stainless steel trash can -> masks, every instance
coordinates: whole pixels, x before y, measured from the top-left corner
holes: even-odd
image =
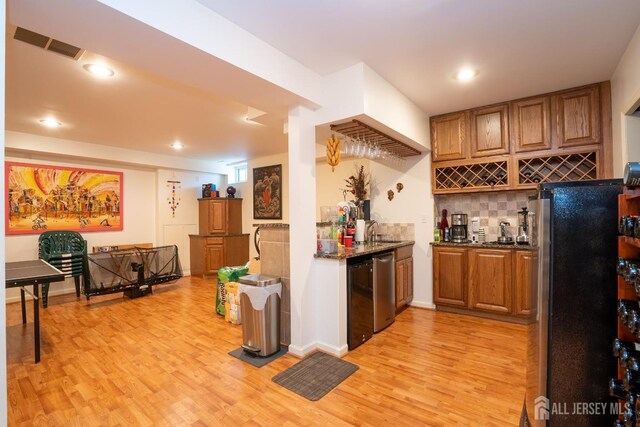
[[[243,340],[242,348],[247,352],[262,357],[267,357],[279,351],[280,347],[280,303],[282,287],[280,277],[258,274],[242,276],[238,280],[239,284],[240,304],[242,322]]]

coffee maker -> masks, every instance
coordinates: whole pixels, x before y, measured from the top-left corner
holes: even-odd
[[[468,221],[467,214],[459,213],[453,213],[451,216],[451,241],[455,243],[466,243],[468,240],[467,227]]]
[[[529,244],[530,239],[529,218],[529,213],[527,208],[523,207],[518,213],[518,234],[516,238],[516,243],[518,244],[525,245]]]

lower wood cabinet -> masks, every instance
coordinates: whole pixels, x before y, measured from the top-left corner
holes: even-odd
[[[512,311],[512,256],[511,251],[486,249],[472,249],[468,251],[469,267],[468,285],[469,289],[469,307],[474,309],[507,314]]]
[[[243,235],[223,236],[212,236],[190,235],[190,265],[191,275],[216,275],[218,271],[221,267],[243,265],[249,261],[249,234],[241,234]]]
[[[413,259],[412,255],[413,251],[413,245],[400,247],[395,250],[395,283],[396,305],[396,311],[400,311],[413,300]]]
[[[514,263],[515,297],[515,301],[514,314],[521,316],[530,316],[534,311],[533,301],[534,301],[532,293],[537,287],[531,284],[537,284],[538,278],[538,253],[531,251],[516,251]]]
[[[433,253],[434,302],[437,304],[465,307],[467,306],[467,287],[466,283],[467,269],[467,249],[444,247],[442,248],[434,248]]]
[[[434,301],[438,309],[474,314],[525,323],[534,314],[532,294],[533,284],[537,283],[537,250],[498,249],[457,247],[433,247],[433,281]]]

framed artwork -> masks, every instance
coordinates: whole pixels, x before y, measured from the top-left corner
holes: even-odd
[[[253,169],[253,219],[282,219],[282,165],[274,165],[272,166],[262,167]]]
[[[14,234],[35,234],[50,230],[55,231],[121,231],[123,227],[123,208],[122,204],[123,190],[123,172],[118,172],[24,163],[5,162],[5,233],[9,235]]]

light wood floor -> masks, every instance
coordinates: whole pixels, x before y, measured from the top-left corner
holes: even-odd
[[[226,354],[241,345],[241,327],[228,324],[214,314],[214,284],[200,279],[186,278],[175,284],[157,287],[154,295],[132,300],[122,299],[121,294],[76,301],[75,294],[51,298],[48,309],[42,311],[42,363],[33,364],[32,324],[22,327],[19,303],[7,306],[8,415],[9,425],[122,425],[333,425],[516,426],[524,394],[525,327],[465,316],[411,308],[401,313],[393,325],[344,358],[360,366],[359,370],[318,402],[311,402],[273,383],[270,378],[299,361],[289,354],[259,369]]]

